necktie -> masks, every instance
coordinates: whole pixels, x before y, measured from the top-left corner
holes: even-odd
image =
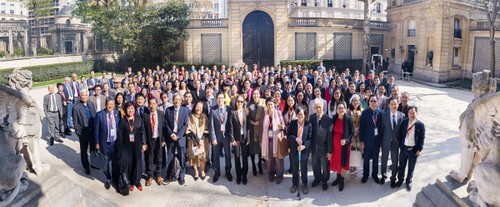
[[[298,136],[297,139],[298,137],[301,141],[302,139],[303,126],[300,126],[299,124],[298,129]]]
[[[50,100],[51,98],[50,105],[50,109],[51,111],[55,111],[57,110],[55,106],[55,101],[56,103],[55,99],[55,95],[53,94],[52,93]]]
[[[221,117],[221,122],[224,123],[225,119],[225,115],[222,108],[219,109],[219,110]]]
[[[154,132],[156,125],[155,113],[150,114],[152,115],[151,119],[152,127],[152,135],[154,135]]]
[[[141,108],[143,107],[139,108],[139,113],[142,117],[143,112],[143,108]]]
[[[395,129],[396,125],[396,117],[397,116],[393,115],[393,119],[392,121],[393,127],[393,131]]]
[[[114,113],[108,113],[108,119],[109,129],[111,129],[110,132],[110,142],[114,142],[115,140],[115,134],[111,133],[112,129],[114,129],[114,124],[112,123],[114,123],[112,114]]]

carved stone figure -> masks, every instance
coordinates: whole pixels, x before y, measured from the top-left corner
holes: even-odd
[[[39,175],[49,170],[49,166],[41,163],[39,151],[40,149],[39,142],[41,136],[43,113],[32,98],[28,94],[32,84],[31,72],[17,68],[13,72],[9,77],[9,84],[11,88],[0,84],[0,167],[0,206],[6,206],[22,189],[26,189],[27,182],[23,181],[24,170],[28,167],[29,170]]]
[[[460,116],[460,136],[462,148],[461,155],[461,167],[459,171],[450,171],[450,177],[461,183],[470,180],[474,176],[474,181],[469,182],[469,199],[479,206],[500,206],[500,197],[498,193],[500,185],[500,93],[495,93],[496,87],[496,82],[491,76],[490,70],[473,74],[473,87],[472,89],[475,94],[475,98]]]

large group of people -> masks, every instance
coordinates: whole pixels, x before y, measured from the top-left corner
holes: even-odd
[[[339,192],[345,188],[345,176],[356,177],[358,168],[362,168],[361,182],[365,184],[371,175],[376,183],[384,184],[388,177],[388,166],[391,172],[390,183],[392,188],[400,187],[405,181],[407,190],[411,190],[413,173],[417,159],[423,148],[425,133],[424,124],[419,120],[417,107],[409,104],[409,93],[400,91],[392,75],[370,71],[365,75],[356,70],[352,74],[350,69],[325,68],[322,63],[318,68],[309,68],[304,66],[248,67],[195,68],[173,67],[169,70],[159,67],[152,69],[143,68],[135,72],[128,68],[121,79],[113,72],[109,78],[105,71],[99,79],[92,71],[89,77],[79,77],[74,73],[62,83],[48,87],[49,93],[44,98],[44,109],[48,122],[48,135],[49,145],[63,141],[66,135],[76,134],[79,139],[82,166],[86,174],[91,174],[88,151],[101,153],[107,157],[108,162],[104,170],[104,185],[107,190],[113,185],[117,186],[123,176],[129,181],[128,191],[144,189],[141,183],[142,174],[146,174],[145,187],[155,182],[160,186],[177,180],[183,186],[187,167],[192,167],[194,180],[205,180],[209,171],[213,169],[212,183],[220,179],[223,159],[225,177],[228,181],[233,182],[232,168],[235,168],[237,184],[247,185],[250,163],[253,176],[264,175],[264,168],[270,182],[281,183],[286,172],[292,175],[291,193],[300,189],[304,194],[308,193],[308,161],[312,162],[313,179],[310,187],[321,185],[323,190],[327,190],[331,172],[336,173],[332,186],[338,186]],[[284,159],[288,157],[290,169],[285,169]],[[379,174],[379,160],[382,168]]]

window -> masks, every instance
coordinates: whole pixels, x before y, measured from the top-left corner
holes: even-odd
[[[5,3],[1,3],[0,6],[0,13],[5,13],[6,8],[5,7]]]
[[[219,11],[219,3],[214,3],[213,7],[214,9],[212,10],[216,11]]]
[[[301,6],[307,6],[307,0],[301,0]]]
[[[295,33],[295,59],[298,60],[312,60],[316,59],[316,33]]]
[[[10,14],[14,14],[14,4],[10,4]]]
[[[59,0],[53,0],[52,3],[52,7],[58,7],[59,5]]]
[[[381,13],[381,6],[382,8],[381,3],[376,3],[375,6],[374,11],[377,13]]]
[[[408,23],[408,37],[415,37],[416,33],[416,25],[415,20],[409,20]]]
[[[349,0],[342,0],[342,5],[340,5],[344,8],[349,8]]]
[[[462,38],[461,31],[460,20],[457,18],[455,18],[454,21],[454,38]]]
[[[327,3],[328,8],[329,7],[333,7],[333,0],[328,0]]]
[[[361,6],[362,8],[361,4],[362,3],[358,0],[356,1],[355,2],[355,8],[358,9],[362,9]]]
[[[345,59],[351,59],[352,57],[352,33],[334,33],[334,59],[338,60]]]
[[[453,49],[453,60],[452,62],[453,66],[459,66],[459,48],[455,47]]]

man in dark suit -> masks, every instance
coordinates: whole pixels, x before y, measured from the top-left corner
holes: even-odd
[[[425,136],[425,127],[424,123],[417,119],[418,112],[418,108],[414,106],[410,106],[408,110],[408,118],[403,121],[400,128],[400,147],[401,151],[399,163],[400,165],[398,171],[398,181],[396,185],[397,187],[401,186],[404,180],[405,169],[408,163],[408,172],[406,178],[406,187],[409,192],[412,188],[412,183],[413,173],[416,163],[417,159],[421,154],[423,148]]]
[[[369,108],[365,109],[362,113],[360,120],[359,134],[361,143],[361,147],[363,154],[363,176],[361,182],[365,184],[369,176],[370,168],[370,160],[372,160],[372,176],[376,183],[379,183],[380,181],[378,177],[378,157],[380,148],[381,138],[379,135],[382,119],[382,111],[378,107],[378,100],[376,95],[369,96]]]
[[[141,117],[145,114],[150,112],[149,108],[145,105],[146,100],[143,94],[141,93],[137,93],[135,97],[137,108],[137,116]]]
[[[382,115],[382,123],[380,131],[380,135],[382,139],[381,147],[382,151],[381,165],[381,169],[382,179],[380,180],[380,184],[384,184],[387,177],[386,175],[389,152],[391,157],[391,170],[392,172],[390,180],[391,180],[391,188],[395,188],[396,181],[399,153],[399,131],[401,124],[405,117],[403,113],[397,111],[398,104],[398,100],[395,98],[391,98],[387,101],[389,104],[389,110]]]
[[[298,187],[299,181],[299,164],[300,166],[300,172],[302,183],[302,191],[305,195],[309,191],[307,186],[308,182],[307,176],[308,166],[307,161],[308,161],[310,145],[312,136],[312,131],[311,126],[309,122],[305,121],[305,110],[300,107],[297,111],[297,120],[292,120],[289,126],[287,134],[289,140],[290,146],[290,156],[292,172],[292,185],[291,192],[295,193]],[[300,154],[300,161],[299,158],[299,152]]]
[[[226,176],[229,181],[232,182],[231,167],[231,145],[234,141],[233,131],[231,121],[232,114],[229,106],[225,106],[225,97],[223,93],[219,93],[217,96],[217,106],[213,107],[209,116],[209,127],[211,138],[212,145],[214,146],[213,151],[213,165],[215,173],[213,180],[213,182],[217,182],[220,175],[220,155],[222,152],[222,147],[224,147],[225,165]]]
[[[48,135],[49,145],[52,146],[55,140],[62,143],[63,142],[59,135],[60,120],[63,115],[63,108],[62,99],[60,95],[55,92],[54,85],[49,85],[48,88],[49,94],[45,95],[43,101],[43,107],[45,115],[48,121],[48,126],[47,124],[48,131]]]
[[[74,91],[72,83],[71,85],[71,80],[69,77],[65,77],[64,82],[64,93],[68,103],[67,108],[68,111],[67,116],[67,121],[66,119],[67,125],[68,126],[65,130],[69,131],[70,133],[69,128],[73,127],[72,109],[74,104],[76,103],[76,101],[74,97]]]
[[[61,97],[62,104],[63,108],[63,115],[60,119],[59,123],[59,132],[62,138],[66,138],[65,135],[71,135],[71,132],[68,127],[67,123],[68,109],[68,105],[69,101],[66,96],[64,90],[64,84],[60,83],[58,83],[57,86],[58,92],[57,92]]]
[[[94,95],[89,97],[89,101],[93,103],[94,104],[96,108],[96,112],[100,112],[102,110],[106,108],[106,96],[102,95],[102,88],[100,85],[96,85],[94,88]]]
[[[328,187],[327,182],[330,176],[329,166],[329,162],[327,159],[327,154],[329,155],[333,152],[332,139],[332,128],[333,123],[331,118],[325,114],[324,115],[323,102],[319,99],[317,99],[312,103],[315,113],[311,115],[309,120],[312,126],[312,131],[313,137],[311,141],[312,159],[312,163],[314,179],[310,187],[316,187],[321,181],[323,190],[327,191]]]
[[[205,97],[205,92],[201,87],[201,81],[199,80],[195,80],[194,83],[194,88],[191,92],[191,93],[193,97],[193,103],[197,103],[199,101],[204,99]]]
[[[158,99],[152,98],[148,100],[149,104],[150,112],[144,114],[142,118],[143,119],[146,133],[146,144],[148,145],[147,150],[145,153],[146,171],[148,178],[145,185],[149,187],[152,183],[154,177],[158,185],[163,185],[163,178],[161,175],[161,171],[163,154],[162,149],[166,144],[163,137],[163,128],[165,120],[165,115],[163,111],[157,110],[158,106]]]
[[[164,130],[164,135],[168,150],[167,151],[167,160],[166,164],[162,169],[164,179],[168,181],[172,179],[178,179],[180,185],[183,185],[185,183],[185,179],[184,179],[186,167],[185,161],[186,147],[186,138],[185,133],[187,129],[188,122],[189,110],[185,107],[181,106],[182,99],[180,94],[175,94],[173,102],[173,106],[168,108],[165,117]],[[180,163],[180,173],[179,178],[173,178],[167,177],[167,167],[173,160],[176,155]],[[177,151],[177,154],[174,153]]]
[[[86,80],[90,96],[93,96],[94,94],[94,88],[97,84],[98,86],[98,81],[95,77],[95,73],[92,69],[92,71],[90,71],[90,77]]]
[[[108,164],[106,169],[102,169],[105,176],[105,188],[109,189],[112,181],[115,184],[117,184],[119,175],[116,162],[115,151],[115,142],[117,138],[118,125],[120,118],[120,112],[115,109],[115,102],[113,98],[109,98],[105,100],[105,108],[97,113],[95,118],[94,127],[94,138],[96,150],[100,150],[102,153],[108,157]],[[112,162],[112,169],[113,175],[110,175],[109,162]]]
[[[128,101],[132,101],[135,102],[135,98],[136,92],[135,85],[133,83],[129,83],[127,87],[128,87],[128,90],[126,95],[125,96],[125,101],[130,102]]]
[[[94,126],[94,119],[96,114],[95,107],[93,103],[88,101],[89,99],[89,92],[86,90],[82,90],[80,93],[79,103],[78,101],[73,108],[73,121],[76,135],[79,137],[81,161],[87,175],[91,174],[90,173],[90,168],[87,151],[90,144],[90,150],[95,152],[95,142],[93,130]]]

